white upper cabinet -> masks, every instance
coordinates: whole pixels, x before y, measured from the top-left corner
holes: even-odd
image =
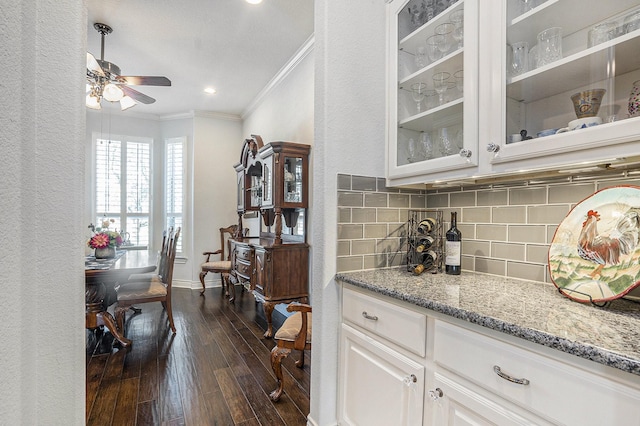
[[[463,175],[476,168],[478,163],[477,147],[478,127],[478,73],[479,69],[478,18],[478,0],[445,1],[441,0],[395,0],[388,5],[388,85],[387,89],[388,107],[387,133],[388,149],[388,176],[393,184],[403,184],[422,183],[424,174],[451,171]]]
[[[427,0],[396,1],[389,5],[389,52],[388,177],[392,185],[423,183],[510,174],[525,171],[571,169],[589,162],[617,165],[640,153],[640,119],[637,114],[640,87],[633,87],[640,77],[640,0],[625,0],[603,3],[598,0],[511,0],[484,2],[480,9],[477,1],[434,2],[449,5],[440,14],[416,28],[422,11],[432,3]],[[456,21],[456,10],[464,10],[462,46],[453,48],[433,63],[428,57],[424,67],[418,58],[419,48],[429,49],[426,41],[442,23]],[[464,69],[464,90],[447,89],[443,103],[423,101],[418,105],[419,96],[412,97],[411,85],[424,81],[428,90],[434,89],[433,75],[441,71],[452,74],[459,69]],[[443,141],[453,142],[453,149],[446,150]]]

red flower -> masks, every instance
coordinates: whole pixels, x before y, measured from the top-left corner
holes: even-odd
[[[93,248],[104,248],[109,247],[110,243],[110,236],[104,233],[99,233],[95,235],[89,240],[89,246]]]

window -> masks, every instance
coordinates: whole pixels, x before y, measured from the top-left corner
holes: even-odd
[[[173,227],[173,228],[182,227],[181,236],[178,240],[177,252],[182,253],[182,241],[184,241],[184,227],[183,223],[185,176],[184,155],[185,151],[186,139],[185,137],[166,139],[166,152],[165,156],[166,160],[165,167],[165,197],[166,203],[165,207],[166,221],[166,228]]]
[[[126,231],[126,239],[133,245],[148,245],[150,233],[151,187],[151,154],[152,140],[147,138],[135,138],[113,136],[109,139],[95,138],[95,202],[96,226],[100,226],[104,218],[115,220],[110,229],[120,231]]]

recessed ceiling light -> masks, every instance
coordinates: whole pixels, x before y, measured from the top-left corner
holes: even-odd
[[[262,0],[246,0],[247,3],[252,4],[258,4],[262,2]]]
[[[216,89],[211,87],[208,87],[203,90],[208,94],[214,94],[216,93]]]

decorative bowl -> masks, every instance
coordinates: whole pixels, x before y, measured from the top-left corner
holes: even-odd
[[[606,92],[606,89],[591,89],[573,94],[571,98],[577,118],[594,117],[597,115],[603,98]]]

